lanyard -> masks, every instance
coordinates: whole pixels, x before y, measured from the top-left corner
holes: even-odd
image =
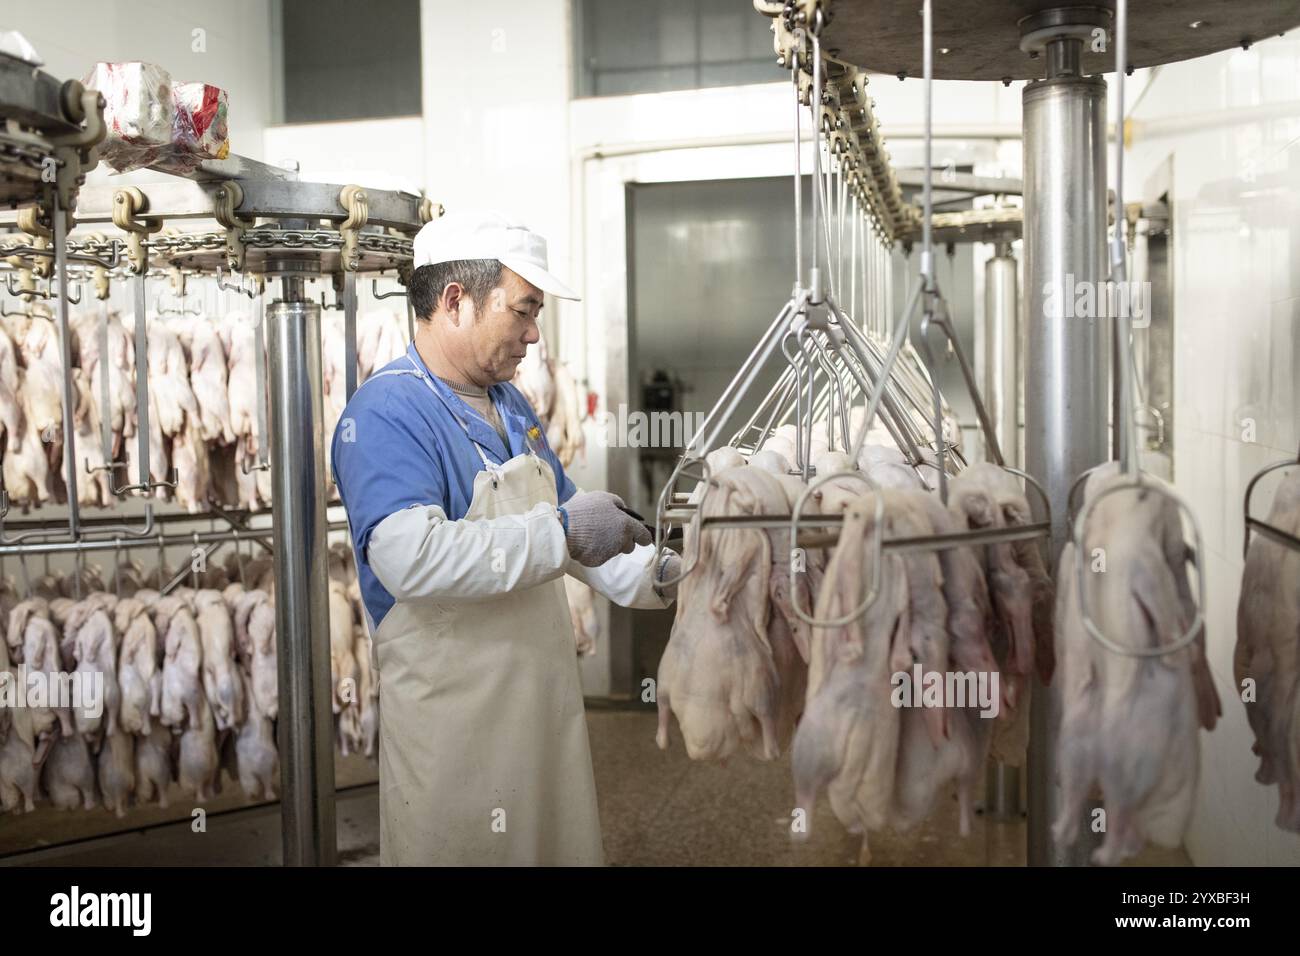
[[[466,423],[454,407],[446,399],[436,387],[425,372],[408,355],[407,358],[417,374],[435,396],[441,401],[464,432],[477,451],[485,468],[493,475],[494,485],[496,476],[500,471],[502,467],[489,459],[479,442],[473,438]]]
[[[432,392],[445,406],[462,429],[477,451],[485,469],[489,474],[494,488],[498,487],[498,478],[504,467],[489,459],[480,443],[471,435],[467,424],[454,407],[438,389],[427,374],[408,354],[407,359],[415,371],[409,374],[417,374]],[[527,454],[533,461],[538,470],[538,474],[542,475],[541,460],[533,449],[531,442],[527,442]],[[509,452],[509,442],[505,441],[508,450]]]

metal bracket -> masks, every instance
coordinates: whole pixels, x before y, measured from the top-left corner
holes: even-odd
[[[127,257],[129,261],[129,271],[133,274],[141,274],[148,269],[148,254],[144,239],[162,229],[162,222],[148,223],[136,219],[137,215],[148,208],[148,200],[142,190],[134,186],[126,186],[114,190],[112,219],[115,226],[127,233]]]
[[[47,278],[51,276],[54,252],[51,247],[52,229],[41,219],[43,211],[40,207],[32,206],[19,210],[15,222],[22,231],[33,237],[31,244],[34,260],[30,268],[39,278]]]
[[[85,88],[80,81],[72,80],[64,84],[62,95],[64,112],[72,121],[84,124],[79,130],[63,135],[50,137],[50,142],[55,146],[56,172],[55,186],[58,200],[58,208],[66,211],[69,227],[73,224],[72,211],[75,207],[77,191],[86,174],[98,164],[97,145],[104,140],[108,130],[103,118],[105,100],[99,91]]]
[[[346,271],[356,271],[359,265],[357,250],[358,234],[367,222],[368,216],[367,196],[361,186],[349,185],[343,188],[339,196],[339,204],[347,213],[347,218],[339,225],[338,230],[343,240],[341,259],[342,268]]]
[[[106,301],[110,296],[109,276],[108,271],[111,266],[101,262],[97,262],[93,264],[92,274],[96,300]],[[88,242],[103,243],[106,237],[99,233],[91,233],[86,238]],[[120,257],[120,247],[115,247]]]
[[[226,231],[226,243],[227,263],[232,273],[243,271],[245,254],[244,231],[255,226],[255,219],[240,218],[235,211],[242,203],[244,198],[242,189],[237,182],[231,180],[221,184],[214,194],[214,218]]]

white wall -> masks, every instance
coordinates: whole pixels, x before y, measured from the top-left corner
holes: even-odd
[[[404,190],[418,193],[427,183],[423,118],[416,116],[373,120],[271,126],[264,131],[262,148],[266,161],[277,165],[290,160],[297,162],[301,179],[336,183],[357,182],[371,188]],[[435,189],[429,193],[434,202],[444,201]]]
[[[548,238],[552,270],[562,276],[570,272],[568,186],[568,100],[571,86],[569,13],[567,0],[535,0],[462,5],[451,22],[446,3],[427,0],[422,5],[423,41],[423,92],[426,175],[430,194],[450,208],[498,208],[513,215]]]
[[[44,70],[60,79],[83,79],[97,61],[145,61],[164,67],[175,80],[204,81],[224,89],[228,93],[231,151],[262,160],[262,132],[271,120],[273,66],[279,51],[273,51],[269,5],[262,0],[225,0],[219,4],[200,0],[61,0],[54,2],[7,3],[2,29],[16,29],[25,35],[45,61]]]
[[[1239,50],[1159,68],[1136,108],[1126,176],[1126,200],[1153,199],[1153,173],[1172,155],[1172,255],[1175,337],[1175,485],[1200,518],[1207,556],[1207,632],[1211,666],[1224,706],[1224,718],[1212,734],[1202,736],[1203,765],[1200,797],[1187,847],[1195,863],[1203,865],[1300,865],[1300,838],[1274,827],[1278,792],[1253,782],[1258,763],[1232,671],[1236,608],[1242,567],[1242,498],[1247,481],[1263,465],[1296,455],[1300,434],[1300,154],[1300,38],[1292,34]],[[1265,516],[1276,479],[1260,486],[1254,511]],[[1253,442],[1242,439],[1248,418],[1257,423]]]

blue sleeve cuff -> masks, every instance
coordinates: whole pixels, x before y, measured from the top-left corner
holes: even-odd
[[[566,509],[562,507],[558,507],[557,509],[559,513],[563,528],[566,536],[568,532],[568,517]]]

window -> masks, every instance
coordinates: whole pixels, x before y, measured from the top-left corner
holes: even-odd
[[[573,6],[577,97],[617,95],[772,82],[789,78],[776,64],[769,19],[755,12],[749,0],[575,0]]]
[[[280,120],[286,123],[306,123],[417,115],[421,113],[420,0],[369,0],[363,4],[350,0],[278,0],[278,19],[273,12],[273,25],[279,25],[283,86]]]

